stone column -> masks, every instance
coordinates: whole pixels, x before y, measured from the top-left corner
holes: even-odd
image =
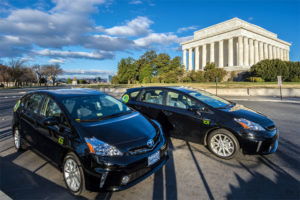
[[[276,49],[277,55],[277,59],[280,59],[280,50],[278,46]]]
[[[238,38],[238,66],[242,66],[244,65],[243,60],[243,51],[244,53],[243,48],[243,38],[244,37],[240,36]]]
[[[224,67],[223,60],[223,40],[222,40],[220,41],[219,42],[219,68],[223,68]]]
[[[205,43],[202,47],[202,70],[204,70],[205,65],[206,67],[206,61],[207,63],[206,59],[207,55],[207,51],[206,50],[207,46]]]
[[[233,38],[230,38],[228,41],[228,66],[231,67],[233,66]]]
[[[195,65],[195,71],[199,71],[199,63],[200,65],[199,60],[200,62],[199,58],[200,60],[199,53],[199,46],[195,47],[195,58],[194,56],[195,60],[195,63],[194,61]]]
[[[259,61],[263,60],[264,58],[263,46],[263,42],[259,42]]]
[[[256,39],[254,42],[255,55],[254,56],[255,60],[254,58],[254,63],[255,65],[258,61],[259,63],[259,55],[258,42]]]
[[[192,56],[193,49],[191,47],[189,50],[189,60],[188,67],[188,71],[192,71],[192,66],[193,68],[192,61],[193,61]]]
[[[215,62],[214,57],[214,43],[213,41],[210,45],[210,62]]]
[[[277,59],[277,53],[276,48],[277,47],[273,46],[273,59]]]
[[[248,38],[246,37],[244,37],[244,64],[245,66],[249,66],[249,51]]]
[[[283,49],[280,48],[280,59],[283,60]]]
[[[273,59],[273,56],[272,47],[273,49],[272,45],[268,45],[269,50],[268,55],[269,55],[269,59]]]
[[[251,67],[254,63],[254,52],[253,39],[250,38],[249,41],[249,50],[250,62],[249,63]]]
[[[185,67],[185,69],[187,69],[186,58],[186,49],[184,49],[183,52],[183,64]]]
[[[268,46],[265,42],[264,45],[264,59],[268,59],[269,58],[268,53]]]
[[[287,50],[287,61],[289,61],[289,50]]]

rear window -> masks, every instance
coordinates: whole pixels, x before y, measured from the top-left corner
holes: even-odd
[[[128,94],[130,98],[130,100],[131,100],[135,101],[140,92],[138,89],[137,91],[135,91],[128,93]]]

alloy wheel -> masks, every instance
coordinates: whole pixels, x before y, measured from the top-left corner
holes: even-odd
[[[75,192],[79,190],[81,186],[81,176],[78,164],[72,159],[70,158],[66,160],[64,167],[64,174],[66,182],[68,186],[71,190]]]
[[[235,151],[235,146],[233,141],[231,138],[224,134],[217,134],[212,137],[210,142],[211,144],[211,148],[215,154],[216,153],[219,156],[224,157],[228,157],[232,155]]]
[[[14,139],[15,147],[16,149],[20,149],[20,145],[21,143],[20,138],[20,134],[18,129],[15,129],[14,135]]]

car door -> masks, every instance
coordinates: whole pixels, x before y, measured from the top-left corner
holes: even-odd
[[[40,135],[40,142],[43,146],[42,150],[45,155],[49,158],[53,160],[54,162],[59,163],[61,159],[61,156],[65,148],[69,145],[70,139],[72,137],[72,133],[69,124],[66,119],[65,115],[57,103],[52,97],[46,96],[46,97],[40,111],[40,118],[38,122],[38,128]],[[45,123],[49,119],[58,122],[50,125]]]
[[[149,117],[149,118],[154,119],[160,122],[161,123],[163,123],[162,114],[162,106],[163,106],[165,90],[160,88],[159,89],[151,88],[149,89],[144,89],[141,93],[137,99],[134,104],[131,104],[133,108],[139,111],[143,114]]]
[[[166,96],[165,106],[162,112],[164,113],[171,127],[169,131],[169,135],[178,138],[182,139],[201,143],[206,132],[211,126],[211,119],[206,118],[209,117],[205,113],[205,107],[197,101],[184,94],[180,92],[174,91],[167,91]]]
[[[25,97],[25,98],[21,104],[20,115],[20,124],[22,133],[24,137],[28,142],[30,144],[36,147],[37,148],[39,148],[39,142],[38,135],[39,135],[36,129],[38,113],[43,99],[43,95],[36,93],[38,94],[33,94]]]

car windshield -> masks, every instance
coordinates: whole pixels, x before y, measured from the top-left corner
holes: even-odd
[[[73,97],[65,99],[62,102],[66,109],[75,120],[80,122],[85,121],[93,121],[100,120],[106,118],[118,116],[132,112],[132,110],[124,104],[112,97],[104,94],[103,95],[83,96],[77,97]]]
[[[212,94],[204,91],[192,91],[188,93],[188,94],[205,103],[215,108],[225,108],[231,105],[232,105],[232,103],[226,100]]]

